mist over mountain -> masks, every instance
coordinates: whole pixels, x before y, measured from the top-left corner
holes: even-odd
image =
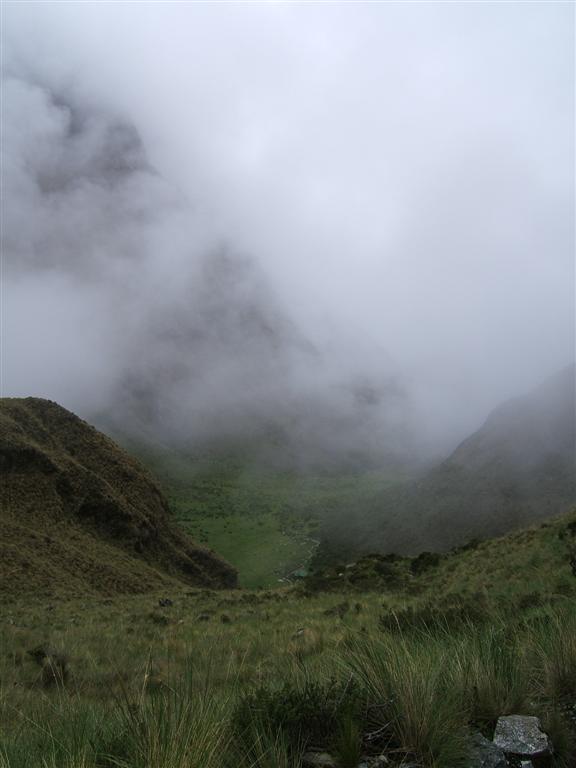
[[[81,4],[50,4],[6,6],[3,66],[3,395],[47,397],[115,429],[193,445],[223,441],[280,444],[302,461],[339,457],[370,465],[408,457],[418,461],[447,454],[495,406],[573,360],[573,110],[568,8],[474,6],[403,8],[394,5],[320,8],[286,4],[248,6]]]
[[[443,550],[466,544],[473,539],[486,539],[570,510],[576,502],[576,368],[572,365],[547,380],[532,392],[509,401],[496,408],[481,427],[456,448],[450,456],[418,479],[385,492],[372,499],[364,513],[355,516],[350,526],[346,519],[326,519],[321,556],[327,560],[361,551],[407,552],[414,553],[424,550]]]
[[[545,461],[559,459],[566,462],[566,469],[574,468],[576,444],[576,411],[575,366],[570,366],[544,382],[532,392],[508,401],[494,410],[481,428],[459,446],[449,459],[450,464],[472,471],[513,470],[532,472]]]
[[[155,439],[192,444],[273,441],[299,461],[317,461],[326,449],[337,459],[353,455],[386,458],[409,451],[407,394],[382,364],[346,371],[303,334],[256,260],[196,234],[194,213],[150,166],[135,128],[38,85],[11,79],[7,83],[8,100],[43,110],[44,123],[35,124],[27,144],[19,134],[9,137],[20,149],[13,172],[18,181],[8,203],[4,247],[12,280],[10,301],[42,275],[57,296],[68,286],[83,302],[72,310],[91,313],[101,337],[75,336],[74,328],[59,326],[54,348],[53,374],[82,410],[111,429],[133,436],[154,434]],[[28,227],[22,220],[22,211],[39,211]],[[64,382],[57,356],[63,355],[68,376]],[[94,371],[94,341],[102,368]],[[166,217],[183,216],[168,230]],[[83,381],[94,373],[99,387]],[[76,360],[70,368],[72,350]],[[158,248],[163,260],[156,261]]]

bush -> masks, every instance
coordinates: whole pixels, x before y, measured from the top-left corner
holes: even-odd
[[[429,569],[438,566],[442,559],[440,554],[429,552],[423,552],[411,561],[410,568],[411,572],[417,577]]]

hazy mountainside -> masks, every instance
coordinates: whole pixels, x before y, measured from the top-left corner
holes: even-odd
[[[500,469],[504,466],[509,469],[526,470],[535,469],[548,459],[569,462],[572,469],[574,468],[576,438],[576,406],[575,367],[570,366],[545,382],[533,392],[505,403],[492,412],[483,427],[460,445],[449,459],[450,464],[462,466],[470,470]]]
[[[576,502],[576,430],[575,369],[571,366],[547,381],[532,393],[509,401],[496,409],[481,428],[462,443],[449,458],[417,481],[387,491],[379,497],[374,497],[350,525],[343,516],[326,520],[322,533],[323,542],[319,553],[320,559],[325,561],[359,551],[372,551],[415,553],[425,550],[443,550],[460,545],[474,538],[497,536],[515,528],[563,512]]]
[[[233,568],[213,553],[198,546],[172,521],[167,503],[158,486],[141,464],[121,450],[112,440],[57,404],[47,400],[28,398],[0,400],[0,465],[2,472],[1,502],[0,589],[5,595],[31,593],[36,595],[111,594],[148,591],[181,582],[214,587],[235,586],[237,576]]]
[[[351,350],[337,363],[299,328],[255,260],[224,247],[204,256],[184,298],[158,307],[150,306],[131,343],[118,357],[130,365],[115,385],[104,410],[89,410],[82,414],[104,431],[131,445],[164,445],[171,453],[224,457],[242,455],[242,460],[289,469],[365,469],[367,465],[397,464],[414,452],[410,413],[410,396],[401,380],[391,372],[376,348],[370,350],[374,366],[354,369]]]

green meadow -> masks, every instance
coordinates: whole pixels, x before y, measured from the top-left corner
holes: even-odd
[[[142,460],[160,480],[176,518],[197,541],[212,549],[238,569],[240,587],[252,589],[273,587],[293,578],[294,572],[306,570],[316,550],[319,528],[328,521],[340,519],[350,510],[359,515],[381,491],[405,479],[403,475],[386,471],[339,474],[288,471],[254,464],[239,454],[228,458],[190,455],[169,451],[155,451],[148,446],[129,444],[127,448]]]

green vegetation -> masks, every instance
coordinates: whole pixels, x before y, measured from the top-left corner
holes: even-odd
[[[337,758],[339,768],[356,768],[365,756],[385,755],[391,768],[410,763],[426,768],[469,768],[472,736],[480,732],[490,738],[499,715],[537,714],[554,743],[553,768],[571,768],[576,762],[576,511],[492,541],[472,541],[447,553],[422,552],[415,557],[369,553],[353,559],[346,557],[347,536],[354,541],[359,517],[349,512],[370,509],[400,477],[382,473],[315,475],[254,466],[237,456],[226,459],[139,450],[170,491],[167,501],[146,471],[108,439],[53,403],[5,400],[0,416],[5,429],[0,454],[7,479],[3,489],[4,575],[9,578],[0,625],[0,768],[301,768],[306,750],[325,750]],[[233,570],[213,554],[194,545],[184,531],[224,552],[239,567],[241,583],[260,589],[215,591],[211,586],[233,585]],[[314,554],[316,540],[326,528],[337,532],[342,545]],[[279,587],[277,581],[304,565],[305,577]],[[349,522],[340,530],[334,520]]]
[[[296,571],[306,570],[316,550],[321,526],[347,516],[350,524],[350,510],[358,515],[384,491],[405,479],[400,473],[388,471],[341,474],[299,472],[250,462],[250,456],[228,452],[228,456],[188,453],[184,450],[155,449],[146,444],[124,440],[127,449],[139,457],[160,480],[176,518],[194,539],[216,551],[238,570],[240,586],[247,588],[272,587]]]
[[[354,765],[357,754],[386,754],[395,765],[406,759],[434,768],[466,768],[472,729],[490,735],[499,714],[538,714],[555,741],[555,767],[574,765],[573,705],[576,695],[576,581],[571,568],[576,513],[536,528],[454,553],[422,569],[401,558],[391,562],[403,578],[378,582],[370,592],[350,584],[314,592],[308,584],[256,592],[183,589],[174,592],[77,601],[16,603],[2,615],[0,673],[0,764],[5,768],[54,767],[196,768],[299,768],[303,752],[312,746],[339,756],[341,767]],[[44,671],[50,661],[66,664],[66,675],[55,679]]]
[[[207,544],[235,566],[239,572],[239,583],[241,587],[251,588],[276,586],[285,577],[305,566],[313,551],[314,541],[306,536],[306,531],[296,525],[291,526],[286,532],[276,514],[264,513],[252,516],[240,515],[228,515],[222,518],[203,518],[178,516],[182,525],[196,540]]]
[[[520,609],[540,606],[545,594],[560,597],[573,594],[575,580],[569,564],[576,557],[576,526],[569,521],[574,520],[574,512],[541,524],[512,533],[503,537],[482,542],[474,541],[447,554],[423,553],[413,558],[390,555],[367,555],[352,563],[342,563],[312,571],[304,581],[304,589],[365,591],[376,589],[384,591],[399,590],[421,598],[420,612],[427,593],[434,596],[434,610],[441,608],[443,601],[447,601],[456,621],[460,621],[453,600],[462,595],[476,595],[474,605],[465,609],[480,613],[487,597],[509,604],[512,615]]]

